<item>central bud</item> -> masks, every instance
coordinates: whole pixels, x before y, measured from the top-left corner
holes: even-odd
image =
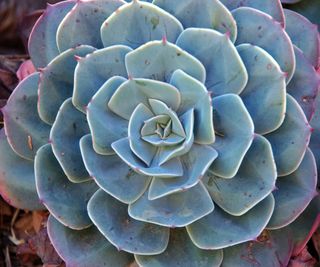
[[[163,102],[155,99],[149,99],[149,104],[151,108],[150,112],[154,113],[152,117],[144,121],[144,125],[141,129],[141,138],[150,144],[157,146],[170,146],[178,144],[184,140],[186,136],[184,129],[176,113]]]
[[[169,120],[169,122],[167,124],[157,123],[156,129],[155,133],[159,135],[158,136],[162,139],[165,139],[170,135],[171,131],[171,122],[173,121]]]

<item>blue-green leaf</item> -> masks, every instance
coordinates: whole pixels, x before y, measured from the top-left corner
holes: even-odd
[[[221,267],[254,267],[258,266],[269,267],[273,267],[288,266],[292,252],[292,246],[293,248],[292,240],[288,237],[287,233],[282,230],[276,231],[265,231],[255,240],[243,243],[239,245],[229,247],[223,250],[224,252],[224,259]]]
[[[294,98],[287,94],[287,103],[286,114],[285,119],[281,126],[275,131],[264,136],[269,140],[270,144],[271,143],[276,164],[277,168],[278,176],[283,176],[288,175],[296,170],[299,166],[303,158],[309,142],[311,134],[311,128],[307,121],[302,109],[301,108]]]
[[[204,67],[199,60],[194,57],[177,46],[165,40],[161,41],[152,41],[145,44],[133,51],[127,54],[126,59],[126,65],[128,74],[134,78],[149,78],[161,81],[169,82],[172,74],[175,70],[180,69],[201,82],[204,82],[206,77],[206,72]]]
[[[143,175],[160,177],[165,178],[177,177],[182,175],[183,171],[182,165],[179,159],[174,158],[159,166],[157,162],[153,161],[150,167],[148,167],[131,151],[128,138],[124,138],[112,143],[112,147],[119,157],[126,163],[135,171]]]
[[[169,84],[163,82],[146,79],[133,79],[129,80],[121,85],[112,96],[108,103],[108,107],[109,107],[111,111],[125,119],[129,120],[133,111],[140,102],[150,108],[149,101],[150,98],[159,100],[167,104],[171,108],[176,111],[179,106],[181,101],[179,92],[176,88]],[[125,99],[131,100],[126,102],[126,105],[123,105],[123,100]]]
[[[129,121],[128,130],[128,134],[130,147],[133,153],[149,167],[157,151],[157,147],[142,140],[140,130],[144,124],[145,121],[153,117],[154,115],[144,104],[140,103],[133,112]]]
[[[119,44],[127,45],[133,48],[136,48],[149,41],[156,40],[161,40],[164,36],[169,41],[174,43],[181,32],[182,32],[183,28],[180,22],[173,16],[154,5],[147,3],[136,1],[131,1],[131,3],[124,5],[111,15],[101,26],[101,35],[102,41],[105,47],[112,45]]]
[[[185,28],[195,27],[200,28],[207,28],[216,30],[222,33],[228,33],[228,34],[233,42],[235,41],[237,33],[237,29],[235,21],[231,14],[228,10],[220,1],[216,0],[183,0],[185,1],[177,0],[154,0],[152,3],[162,8],[172,14],[181,21]]]
[[[149,255],[160,254],[166,249],[169,239],[169,228],[153,224],[137,221],[129,217],[128,212],[128,206],[118,201],[101,190],[99,190],[93,195],[88,204],[88,210],[90,217],[96,226],[105,237],[115,246],[120,250],[123,250],[127,252],[142,255]]]
[[[135,255],[135,259],[140,266],[147,267],[162,267],[167,266],[182,267],[209,267],[219,267],[221,264],[223,258],[223,254],[222,250],[203,250],[196,247],[193,243],[188,236],[185,229],[173,229],[170,233],[169,245],[165,252],[159,255],[147,256]]]
[[[147,192],[135,202],[129,205],[129,215],[133,218],[141,221],[148,222],[169,227],[183,227],[205,216],[213,211],[214,205],[209,194],[203,184],[200,182],[195,186],[183,192],[178,192],[153,200],[149,200]]]
[[[232,93],[239,94],[243,89],[247,83],[248,77],[245,67],[234,45],[230,40],[229,37],[216,31],[209,29],[188,28],[180,35],[177,41],[177,45],[198,59],[206,67],[206,79],[205,84],[208,90],[212,92],[215,95],[220,95],[228,93]]]
[[[120,117],[112,112],[109,108],[107,104],[113,94],[118,88],[122,84],[126,81],[126,79],[118,76],[114,76],[107,81],[105,83],[98,91],[93,97],[87,108],[87,116],[88,122],[92,136],[93,140],[93,147],[96,152],[100,154],[114,154],[111,144],[115,141],[128,135],[127,130],[128,125],[128,121]]]
[[[220,178],[209,174],[208,172],[204,180],[204,183],[216,204],[220,206],[224,211],[235,216],[240,216],[244,214],[273,191],[275,185],[277,174],[271,147],[270,143],[263,137],[257,135],[254,140],[249,150],[243,160],[239,170],[235,176],[231,179]]]
[[[89,133],[89,127],[85,115],[75,108],[72,104],[71,98],[68,98],[62,105],[59,111],[50,133],[50,139],[52,144],[52,148],[55,155],[66,175],[71,182],[80,182],[87,181],[90,177],[85,167],[81,156],[79,142],[81,137]]]
[[[315,100],[315,106],[316,106],[314,114],[310,123],[313,128],[313,133],[311,136],[310,144],[309,145],[312,151],[315,156],[316,161],[319,175],[320,173],[320,148],[319,150],[320,144],[320,94],[318,94]]]
[[[295,58],[293,48],[293,46],[289,37],[282,27],[281,24],[268,15],[256,9],[245,7],[241,7],[231,11],[238,25],[238,34],[236,42],[236,46],[243,43],[249,43],[260,47],[267,51],[278,63],[282,71],[286,73],[286,80],[288,84],[294,74],[295,66]],[[277,45],[274,45],[275,41]]]
[[[103,22],[115,11],[122,5],[126,3],[125,1],[121,0],[88,0],[84,1],[77,1],[76,4],[68,14],[64,18],[60,24],[57,31],[57,43],[60,53],[68,49],[84,44],[91,45],[97,48],[101,48],[103,47],[100,35],[100,28]]]
[[[180,157],[183,167],[183,174],[181,177],[177,177],[173,179],[164,179],[157,177],[153,178],[152,182],[149,188],[148,198],[151,200],[159,198],[176,192],[188,190],[190,188],[194,186],[200,181],[211,164],[215,160],[218,155],[216,151],[209,146],[193,144],[191,148],[188,153]]]
[[[109,243],[105,237],[93,226],[87,229],[79,230],[73,230],[59,223],[53,216],[49,216],[48,223],[48,234],[51,242],[62,259],[66,262],[67,266],[82,267],[95,267],[108,266],[112,267],[119,266],[128,266],[134,261],[132,254],[117,250],[113,245]]]
[[[181,103],[177,112],[179,114],[183,114],[188,110],[192,108],[194,109],[194,115],[195,119],[194,124],[194,138],[196,143],[203,144],[210,144],[214,142],[215,138],[214,133],[214,129],[212,113],[211,98],[205,86],[201,83],[181,70],[176,70],[173,74],[171,78],[170,83],[178,89],[180,93],[181,97]]]
[[[263,1],[251,0],[219,0],[230,10],[236,9],[236,8],[245,6],[254,8],[268,14],[280,23],[281,23],[282,27],[285,25],[285,21],[283,9],[281,5],[281,4],[280,0]]]
[[[219,156],[213,163],[209,169],[214,175],[225,178],[232,178],[237,172],[244,157],[252,142],[254,135],[254,126],[250,116],[240,97],[233,94],[227,94],[213,98],[212,102],[213,108],[213,118],[215,126],[216,136],[216,142],[210,146],[217,150]]]
[[[259,47],[248,44],[242,44],[237,47],[239,53],[243,61],[248,72],[249,79],[247,85],[241,93],[241,97],[254,123],[256,133],[263,134],[276,130],[282,123],[285,117],[286,101],[286,85],[285,78],[277,62],[265,51]]]
[[[80,139],[80,143],[81,153],[87,170],[99,186],[101,188],[118,200],[124,203],[131,203],[135,201],[144,193],[148,186],[151,179],[147,176],[139,174],[133,170],[116,155],[98,155],[93,149],[91,135],[87,135]]]
[[[35,159],[35,174],[37,190],[41,200],[55,218],[68,227],[75,229],[84,229],[91,225],[92,223],[87,213],[87,202],[98,188],[94,182],[90,181],[83,183],[76,184],[69,181],[65,175],[54,155],[50,143],[40,148]]]
[[[318,29],[317,25],[311,23],[307,18],[300,14],[290,10],[284,8],[284,12],[286,21],[286,27],[285,29],[292,41],[292,43],[302,50],[304,55],[315,68],[318,68],[320,65],[320,38]]]
[[[271,194],[263,200],[245,214],[241,216],[233,216],[216,207],[212,213],[187,227],[187,230],[193,242],[201,249],[219,249],[233,246],[237,244],[256,239],[266,226],[272,214],[274,207],[274,199]]]
[[[315,99],[318,93],[318,89],[320,88],[320,76],[300,49],[295,46],[294,45],[294,49],[296,58],[296,69],[293,77],[287,87],[287,91],[290,95],[294,97],[299,104],[303,110],[305,114],[308,121],[311,120],[317,106]]]
[[[6,106],[1,110],[4,117],[4,125],[10,146],[18,155],[26,159],[33,160],[35,156],[37,149],[48,142],[50,127],[41,120],[37,112],[37,99],[38,101],[37,91],[39,79],[39,73],[35,73],[24,79],[16,88],[9,98]]]
[[[72,97],[72,101],[76,108],[83,112],[85,112],[88,104],[93,96],[106,81],[110,78],[117,75],[127,77],[125,65],[125,55],[132,50],[130,47],[119,45],[114,46],[98,50],[97,50],[83,58],[78,58],[78,64],[76,67],[74,75],[74,88]]]
[[[40,201],[36,190],[34,174],[34,163],[33,161],[22,158],[12,151],[11,147],[9,145],[3,129],[1,129],[0,134],[0,194],[6,202],[17,208],[31,210],[36,210],[45,208]]]
[[[72,9],[76,2],[75,0],[65,1],[59,2],[53,5],[49,4],[44,12],[35,24],[30,34],[29,38],[28,47],[28,51],[33,62],[34,66],[38,68],[47,66],[51,60],[55,58],[59,53],[59,51],[56,42],[56,33],[59,25],[68,12]]]
[[[49,124],[53,124],[59,109],[62,103],[68,98],[72,96],[73,89],[74,75],[74,71],[76,67],[77,63],[76,56],[82,57],[95,50],[92,46],[80,46],[73,49],[70,49],[62,53],[55,58],[50,62],[48,66],[41,70],[38,97],[39,97],[38,104],[38,111],[41,119]]]
[[[267,228],[272,229],[281,228],[289,224],[297,218],[309,204],[315,195],[317,195],[316,189],[317,183],[317,168],[315,159],[310,149],[307,149],[303,160],[297,170],[289,175],[284,177],[279,177],[276,184],[277,190],[273,194],[275,198],[275,209]]]

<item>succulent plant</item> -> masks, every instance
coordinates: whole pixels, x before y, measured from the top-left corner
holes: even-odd
[[[319,121],[316,98],[319,87],[319,35],[316,27],[305,18],[291,10],[283,10],[279,0],[258,1],[222,0],[162,0],[125,2],[121,0],[71,0],[49,6],[35,25],[29,39],[29,53],[38,71],[24,79],[17,87],[3,110],[5,127],[0,136],[0,192],[9,203],[20,208],[49,210],[48,234],[57,251],[69,266],[126,266],[135,260],[141,266],[287,266],[291,253],[297,253],[306,241],[310,230],[319,222],[319,199],[317,195],[317,169],[315,157],[308,145],[313,130],[318,131]],[[312,139],[312,147],[319,161],[319,136]]]
[[[307,18],[312,22],[318,25],[320,24],[319,11],[320,13],[320,3],[319,1],[307,0],[281,0],[281,1],[284,5],[284,7],[292,10],[299,13]]]

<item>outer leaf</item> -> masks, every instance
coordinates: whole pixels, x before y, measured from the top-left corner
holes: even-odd
[[[282,123],[285,117],[286,101],[286,85],[285,78],[278,64],[269,54],[259,47],[246,44],[242,44],[237,47],[239,53],[244,63],[249,75],[249,80],[241,95],[243,101],[249,112],[254,124],[256,133],[263,134],[276,130]]]
[[[35,174],[37,190],[40,198],[43,203],[48,209],[53,216],[63,224],[72,229],[84,229],[91,225],[92,223],[87,213],[87,203],[90,198],[97,189],[96,184],[92,181],[77,184],[70,182],[63,172],[52,151],[51,145],[47,144],[40,148],[35,159]]]
[[[128,121],[120,117],[112,112],[109,108],[107,104],[110,99],[119,86],[124,83],[126,79],[118,76],[114,76],[105,82],[104,84],[93,97],[87,108],[87,117],[89,125],[93,140],[93,146],[95,151],[100,154],[114,154],[111,144],[115,141],[121,138],[128,136],[127,129],[128,125]]]
[[[184,192],[179,192],[151,201],[148,198],[148,194],[145,192],[143,196],[135,202],[129,205],[128,211],[130,216],[135,219],[141,221],[148,222],[169,227],[183,227],[199,219],[212,212],[214,208],[214,205],[207,191],[201,182],[195,186]]]
[[[181,21],[185,28],[195,27],[200,28],[207,28],[216,30],[222,33],[228,33],[230,36],[232,41],[234,42],[236,38],[237,33],[237,29],[236,24],[231,14],[227,9],[220,1],[216,0],[196,0],[198,1],[188,0],[183,1],[177,0],[154,0],[153,4],[157,5],[172,14]]]
[[[138,104],[143,104],[150,108],[149,99],[156,99],[165,103],[174,110],[177,110],[180,104],[180,93],[176,88],[169,84],[162,82],[146,79],[133,79],[129,80],[120,86],[112,96],[108,103],[108,107],[116,114],[127,120],[129,120],[133,112]],[[125,106],[123,104],[124,99],[128,100]]]
[[[211,146],[217,150],[219,156],[210,167],[209,171],[220,177],[227,178],[232,178],[237,172],[244,157],[252,142],[254,135],[254,126],[249,114],[239,96],[232,94],[227,94],[225,95],[216,97],[212,99],[213,111],[213,119],[215,124],[216,138],[216,142]]]
[[[244,65],[237,51],[227,35],[222,34],[216,31],[209,29],[188,28],[180,35],[177,41],[177,45],[198,59],[205,66],[206,72],[206,80],[205,84],[208,90],[212,92],[215,95],[220,95],[228,93],[232,93],[239,94],[245,86],[248,80],[248,76]]]
[[[34,170],[33,161],[26,160],[20,157],[15,153],[12,150],[8,143],[3,128],[0,132],[0,193],[3,198],[11,205],[17,208],[24,209],[32,210],[43,209],[43,206],[40,202],[36,190],[34,176]]]
[[[274,191],[275,203],[275,210],[267,227],[270,229],[276,229],[287,225],[295,220],[309,204],[315,195],[317,195],[316,189],[317,183],[317,168],[315,159],[310,149],[307,149],[303,160],[296,171],[285,177],[279,177],[277,184],[278,190]]]
[[[84,1],[78,1],[74,7],[64,18],[60,24],[57,31],[57,43],[60,53],[66,50],[77,46],[83,44],[91,45],[97,48],[101,48],[103,47],[99,31],[102,24],[114,11],[126,2],[121,0],[88,0]]]
[[[194,57],[175,45],[168,42],[164,39],[163,41],[152,41],[145,44],[130,53],[126,56],[126,65],[128,74],[134,78],[149,78],[161,81],[169,82],[172,74],[175,70],[180,69],[201,82],[204,82],[206,73],[204,66]]]
[[[242,267],[254,267],[258,266],[269,267],[273,267],[288,266],[293,246],[290,240],[288,240],[287,232],[281,230],[276,231],[264,231],[259,238],[255,241],[247,242],[239,245],[224,249],[224,259],[221,267],[235,267],[233,266]]]
[[[93,150],[92,145],[91,135],[85,135],[80,141],[81,152],[86,168],[99,186],[101,188],[120,201],[126,203],[131,203],[137,200],[145,191],[150,182],[150,178],[135,172],[124,162],[116,155],[107,156],[98,154]]]
[[[313,134],[311,135],[310,146],[311,149],[315,156],[316,161],[319,175],[320,173],[320,94],[318,94],[316,98],[315,103],[316,107],[314,115],[310,123],[313,128]]]
[[[84,56],[89,53],[93,52],[95,49],[89,46],[80,46],[76,48],[68,50],[56,57],[46,68],[42,70],[40,76],[38,108],[39,115],[42,120],[49,124],[53,124],[55,118],[62,103],[68,98],[72,96],[73,89],[74,73],[77,63],[75,56]]]
[[[297,3],[288,7],[289,8],[309,19],[311,22],[317,24],[315,25],[320,25],[320,19],[319,15],[320,7],[319,1],[309,0],[304,0]],[[284,0],[287,1],[291,1],[289,0]]]
[[[93,195],[88,204],[88,208],[89,216],[100,231],[110,242],[120,250],[123,250],[130,253],[145,255],[161,254],[166,248],[169,240],[169,228],[133,220],[128,215],[127,205],[119,202],[101,190],[99,190]]]
[[[58,253],[67,264],[69,267],[99,267],[104,266],[108,267],[121,266],[128,266],[133,260],[132,255],[124,252],[120,252],[101,235],[97,229],[93,226],[87,229],[81,230],[73,230],[64,226],[57,221],[54,217],[50,216],[48,220],[48,232],[50,239]]]
[[[291,4],[297,3],[303,0],[281,0],[282,3],[286,3]]]
[[[236,217],[224,212],[224,211],[217,207],[214,212],[187,227],[187,230],[191,238],[195,245],[202,249],[219,249],[228,247],[248,241],[253,240],[259,236],[267,224],[272,214],[275,202],[271,193],[270,195],[259,203],[244,215]]]
[[[306,150],[309,143],[311,133],[311,129],[300,106],[291,96],[287,94],[287,103],[286,116],[284,121],[280,128],[273,132],[268,134],[265,136],[270,142],[272,146],[273,152],[277,167],[278,176],[284,176],[289,174],[293,172],[297,169],[300,164],[302,160]]]
[[[181,176],[183,171],[181,163],[179,159],[175,158],[170,160],[160,166],[157,161],[153,161],[150,167],[147,167],[140,159],[136,157],[134,153],[131,151],[128,138],[124,138],[112,143],[112,147],[119,157],[135,171],[143,175],[160,177],[165,178],[169,178]]]
[[[318,89],[320,88],[320,79],[319,75],[300,49],[296,47],[294,47],[296,59],[296,70],[292,79],[287,87],[287,92],[296,99],[296,100],[302,108],[305,114],[308,121],[310,121],[315,111],[316,106],[315,99],[318,93]]]
[[[281,23],[282,26],[286,25],[285,24],[284,12],[283,11],[280,0],[263,1],[251,0],[219,0],[230,10],[232,10],[242,6],[251,7],[258,10],[262,11],[270,15],[276,20]]]
[[[148,198],[151,200],[162,197],[166,195],[181,191],[184,191],[196,185],[200,181],[211,164],[215,160],[218,155],[216,151],[209,146],[193,144],[189,152],[184,155],[180,157],[180,159],[184,168],[183,170],[183,174],[181,177],[177,177],[173,179],[162,179],[157,177],[153,178],[152,182],[149,189]]]
[[[28,49],[30,55],[33,63],[37,68],[47,66],[49,62],[57,56],[59,52],[56,42],[56,33],[59,25],[68,12],[70,11],[75,4],[76,1],[72,0],[68,0],[70,1],[65,1],[51,5],[49,4],[46,9],[42,15],[38,20],[34,26],[31,33],[29,38]]]
[[[213,143],[215,139],[212,112],[211,99],[210,95],[204,85],[181,70],[176,70],[173,74],[171,78],[170,83],[174,86],[180,91],[181,99],[181,103],[177,112],[178,114],[182,114],[193,107],[195,114],[195,119],[194,134],[195,142],[201,144],[209,144]]]
[[[304,249],[314,232],[319,228],[320,224],[320,216],[319,212],[320,208],[320,196],[318,195],[313,199],[309,205],[299,217],[292,223],[288,227],[280,229],[280,231],[286,228],[289,233],[291,239],[294,245],[293,255],[295,256],[299,254]]]
[[[271,147],[270,143],[263,136],[256,136],[249,150],[246,154],[238,172],[232,179],[226,179],[213,176],[208,173],[204,180],[204,183],[216,204],[220,206],[225,212],[235,216],[241,216],[247,212],[268,195],[271,193],[275,186],[277,174]]]
[[[160,40],[165,36],[169,41],[174,43],[181,32],[182,32],[183,28],[180,22],[173,16],[153,4],[136,1],[130,1],[132,2],[121,7],[106,20],[101,27],[101,35],[102,41],[105,47],[112,45],[119,44],[127,45],[133,48],[136,48],[149,41],[156,40]]]
[[[292,43],[302,50],[305,56],[316,69],[320,66],[320,39],[318,29],[318,27],[303,16],[291,10],[285,9],[284,12],[287,24],[286,25],[286,31],[290,37],[292,41]]]
[[[78,60],[78,64],[75,70],[74,77],[74,88],[72,97],[72,101],[76,108],[77,108],[81,111],[85,112],[88,104],[93,96],[104,83],[110,78],[117,75],[127,77],[127,75],[124,60],[126,54],[132,49],[125,46],[117,45],[107,48],[98,50],[90,54],[85,57]]]
[[[149,267],[175,266],[194,267],[192,266],[203,267],[219,267],[222,261],[223,257],[222,250],[218,250],[214,251],[198,249],[191,241],[186,233],[185,229],[175,229],[170,231],[170,239],[169,244],[167,250],[163,253],[159,255],[149,256],[145,256],[135,255],[136,261],[140,266]]]
[[[319,225],[320,220],[319,211],[319,197],[316,197],[311,203],[307,209],[292,223],[288,226],[279,230],[265,231],[261,234],[255,242],[249,242],[236,246],[231,247],[224,250],[224,259],[222,267],[232,267],[237,266],[241,267],[256,266],[270,267],[279,266],[287,266],[291,257],[299,254],[306,245],[312,234],[316,230]]]
[[[71,97],[64,102],[59,111],[55,122],[52,127],[50,134],[50,139],[52,144],[52,148],[55,155],[65,173],[69,180],[76,183],[86,181],[90,178],[88,173],[84,166],[80,151],[79,141],[81,137],[89,133],[89,129],[85,115],[79,111],[72,105]]]
[[[19,156],[30,160],[34,158],[37,150],[39,147],[48,142],[50,127],[42,121],[37,113],[37,90],[39,79],[39,73],[34,73],[26,78],[19,84],[11,95],[6,106],[2,110],[4,118],[4,124],[7,137],[8,135],[8,140],[11,147]]]
[[[283,72],[287,75],[286,79],[287,83],[290,81],[294,73],[295,67],[295,58],[292,44],[288,36],[280,24],[274,20],[268,15],[255,9],[246,7],[242,7],[234,10],[232,13],[238,25],[238,34],[236,44],[249,43],[260,47],[267,51],[278,63]],[[276,40],[277,45],[273,45]],[[256,23],[252,23],[253,20]]]

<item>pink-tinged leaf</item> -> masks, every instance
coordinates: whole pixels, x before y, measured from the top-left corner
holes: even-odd
[[[314,267],[316,263],[317,262],[315,258],[312,257],[309,253],[306,247],[304,247],[304,248],[299,255],[290,260],[288,267]]]
[[[19,81],[21,81],[28,76],[33,73],[37,71],[36,70],[31,60],[26,60],[26,61],[22,63],[16,73],[17,77],[18,77]]]
[[[320,224],[320,212],[318,212],[318,214],[307,236],[302,240],[297,242],[293,252],[293,255],[299,255],[301,252],[305,247],[308,241],[309,241],[313,234],[318,228]]]
[[[49,5],[45,11],[35,24],[30,35],[29,40],[28,47],[29,53],[33,62],[36,67],[44,67],[55,57],[59,54],[59,51],[56,42],[56,34],[58,27],[62,20],[75,4],[75,0],[70,0],[68,1],[63,1],[59,3],[53,5]]]
[[[312,238],[313,244],[319,256],[320,256],[320,229],[319,229],[313,234]]]
[[[316,68],[320,66],[320,38],[317,26],[309,21],[308,19],[300,14],[290,10],[284,8],[284,12],[286,21],[286,31],[290,37],[292,43],[298,47],[302,50],[304,55],[309,62]]]
[[[318,91],[320,87],[320,77],[317,73],[314,67],[306,57],[302,50],[295,46],[294,45],[294,49],[296,58],[296,69],[292,79],[287,87],[287,91],[290,95],[294,97],[299,104],[303,110],[305,114],[308,121],[311,120],[315,112],[316,105],[315,101]]]
[[[40,202],[36,190],[34,175],[34,170],[33,161],[27,160],[20,157],[15,153],[14,153],[9,145],[3,129],[0,129],[0,194],[6,202],[13,206],[21,209],[36,210],[44,209],[44,206]]]

